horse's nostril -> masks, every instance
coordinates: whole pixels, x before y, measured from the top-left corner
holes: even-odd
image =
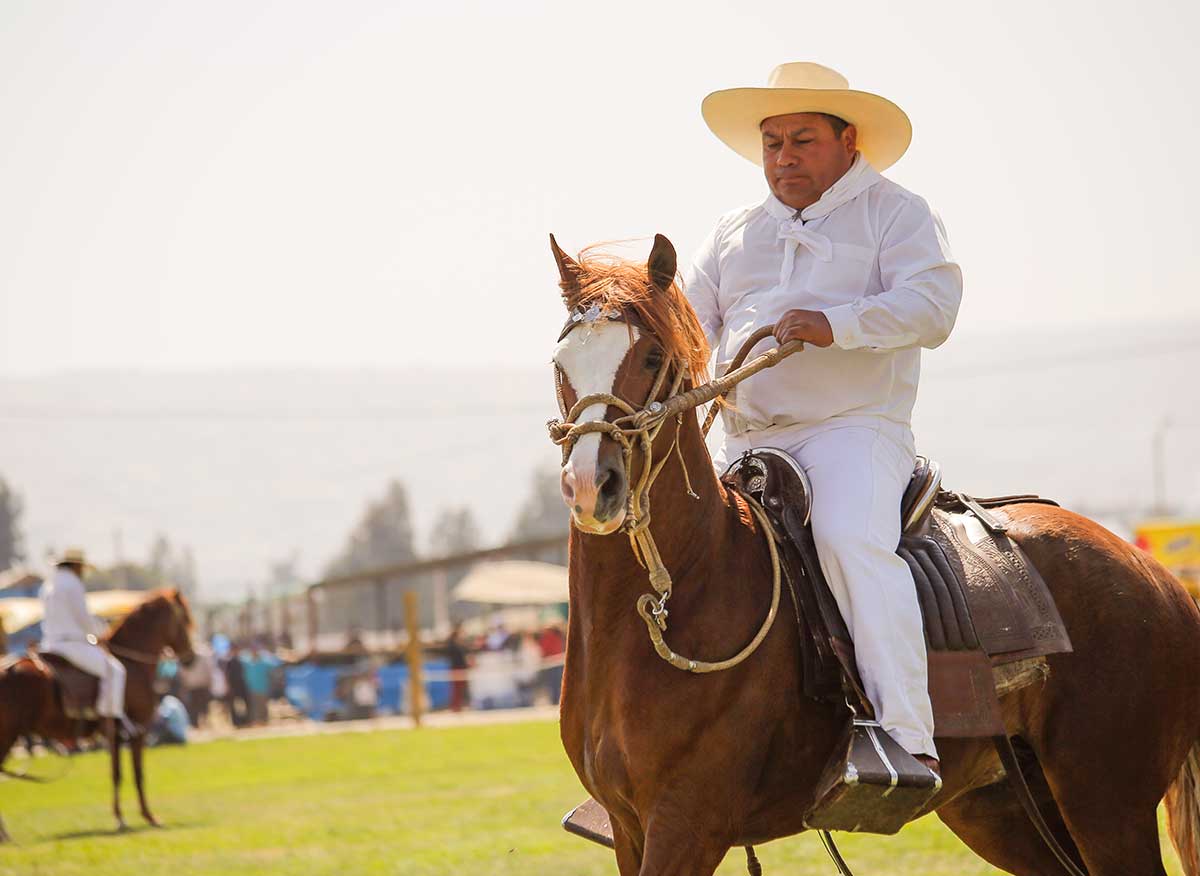
[[[606,499],[614,499],[623,487],[623,479],[617,471],[611,468],[607,468],[597,475],[596,482],[600,496]]]

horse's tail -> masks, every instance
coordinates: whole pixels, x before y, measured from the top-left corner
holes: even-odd
[[[1168,789],[1165,797],[1170,837],[1181,861],[1185,876],[1200,876],[1200,739],[1193,743],[1178,773]]]

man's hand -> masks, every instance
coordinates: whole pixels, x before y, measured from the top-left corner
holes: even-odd
[[[774,335],[780,344],[796,339],[820,347],[829,347],[834,341],[832,329],[827,317],[819,311],[794,309],[785,313],[775,326]]]

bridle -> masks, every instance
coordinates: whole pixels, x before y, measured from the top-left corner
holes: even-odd
[[[700,661],[675,654],[664,641],[668,614],[666,606],[673,589],[672,579],[662,560],[650,529],[649,490],[673,454],[682,467],[688,494],[696,499],[678,441],[685,413],[721,397],[740,382],[803,347],[798,341],[774,348],[743,367],[739,367],[751,348],[773,332],[773,326],[760,329],[746,342],[725,376],[684,391],[685,363],[666,355],[645,400],[639,408],[609,392],[593,393],[579,399],[567,411],[563,395],[561,370],[555,365],[556,389],[561,418],[548,420],[547,427],[551,440],[562,449],[564,465],[580,438],[588,434],[608,435],[621,447],[627,485],[626,516],[619,531],[628,535],[636,561],[646,570],[655,595],[643,593],[635,604],[659,656],[679,669],[701,674],[735,667],[753,653],[765,638],[778,611],[781,571],[776,534],[763,508],[751,496],[743,496],[763,531],[769,549],[773,571],[773,597],[768,615],[754,638],[733,657],[717,662]],[[575,328],[602,320],[644,329],[633,314],[593,309],[573,313],[559,336],[560,343]],[[653,443],[669,419],[677,423],[670,449],[656,463],[653,458]],[[603,419],[575,422],[585,409],[598,404],[615,407],[623,413],[611,421]],[[632,469],[634,446],[642,451],[642,464],[635,480]],[[711,425],[716,406],[705,418],[704,431]],[[670,387],[663,399],[657,398],[670,379]]]

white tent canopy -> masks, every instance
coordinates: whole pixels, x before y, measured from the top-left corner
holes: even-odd
[[[8,633],[19,631],[41,620],[43,613],[41,599],[33,598],[7,598],[0,601],[0,621]]]
[[[502,561],[477,564],[454,590],[454,598],[459,601],[492,604],[519,605],[548,605],[568,602],[568,575],[566,567],[542,562],[522,561]]]
[[[147,599],[151,594],[147,591],[119,590],[89,592],[85,594],[87,609],[94,616],[108,622],[122,618]],[[41,600],[36,598],[9,598],[0,600],[0,616],[8,633],[16,632],[42,620],[43,608]]]

